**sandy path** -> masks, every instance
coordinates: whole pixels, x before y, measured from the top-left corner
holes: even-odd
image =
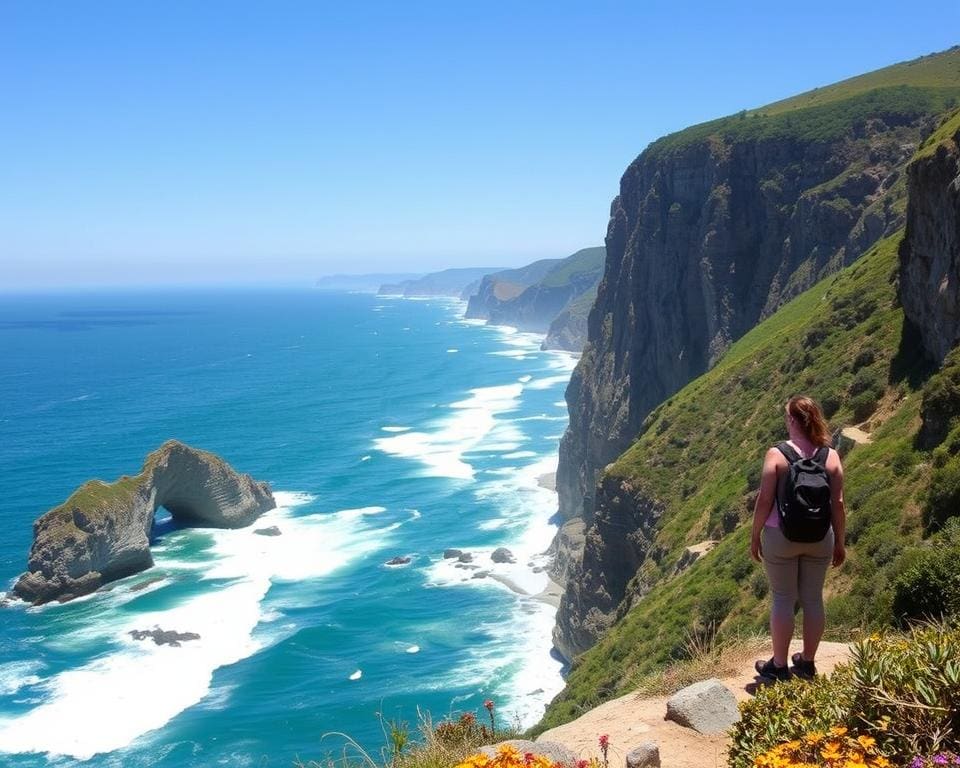
[[[664,719],[667,697],[641,698],[633,693],[603,704],[569,723],[544,732],[538,739],[557,742],[569,748],[583,758],[600,757],[597,738],[602,734],[609,734],[609,758],[611,766],[623,766],[626,753],[646,740],[659,745],[662,766],[666,768],[718,768],[726,764],[727,739],[723,736],[708,737]],[[739,701],[748,699],[756,679],[752,672],[752,665],[757,656],[744,659],[742,675],[721,680],[731,690]],[[817,657],[818,672],[829,672],[850,654],[847,644],[823,642]],[[791,648],[791,653],[801,650],[798,640]]]

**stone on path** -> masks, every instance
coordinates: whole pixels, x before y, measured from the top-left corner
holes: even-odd
[[[626,768],[660,768],[661,764],[660,757],[659,748],[657,744],[653,742],[645,742],[628,752],[626,756]]]
[[[707,735],[721,734],[727,731],[739,718],[737,702],[732,692],[716,679],[709,679],[683,689],[672,696],[667,703],[666,719],[693,729],[702,734]]]
[[[576,765],[578,759],[575,753],[559,743],[550,741],[532,741],[521,739],[512,739],[497,744],[481,746],[478,751],[494,758],[498,748],[503,745],[509,745],[517,749],[521,756],[527,753],[545,756],[553,762],[561,763],[572,768]]]

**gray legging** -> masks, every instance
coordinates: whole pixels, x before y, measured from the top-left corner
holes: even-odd
[[[773,597],[772,610],[772,619],[792,622],[798,599],[804,612],[805,619],[824,619],[823,592],[826,573],[832,559],[834,543],[834,535],[832,527],[822,541],[811,543],[802,543],[789,541],[778,527],[764,526],[762,534],[762,557]]]

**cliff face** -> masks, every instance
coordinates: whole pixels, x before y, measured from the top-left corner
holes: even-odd
[[[960,340],[960,112],[938,130],[908,169],[909,206],[907,211],[906,232],[900,251],[900,296],[905,314],[919,330],[925,350],[932,360],[942,363],[947,354]]]
[[[711,366],[735,340],[785,302],[824,276],[855,260],[871,243],[902,225],[902,167],[917,146],[928,120],[903,120],[875,117],[829,143],[790,136],[740,140],[717,134],[677,147],[652,145],[628,168],[611,208],[605,271],[588,324],[588,343],[566,393],[571,423],[561,443],[558,488],[562,515],[592,517],[593,491],[598,471],[627,448],[651,409]]]
[[[53,600],[65,601],[91,592],[108,582],[152,567],[149,539],[156,509],[163,505],[175,519],[190,525],[236,529],[250,524],[264,512],[276,506],[269,487],[235,471],[215,455],[189,447],[176,441],[169,441],[148,456],[140,474],[107,484],[95,480],[85,483],[66,502],[41,516],[34,524],[34,539],[29,556],[28,571],[18,579],[13,592],[22,599],[38,605]]]
[[[546,260],[534,263],[522,269],[501,272],[484,278],[475,296],[471,297],[465,317],[485,319],[492,324],[513,326],[524,331],[547,334],[543,348],[580,352],[586,339],[586,318],[602,273],[605,250],[601,247],[583,249],[561,260]]]
[[[470,296],[465,314],[467,319],[485,319],[498,324],[503,324],[491,318],[496,314],[504,315],[504,307],[510,305],[529,287],[537,283],[555,266],[559,263],[560,259],[543,259],[517,269],[502,270],[483,277],[475,294]]]

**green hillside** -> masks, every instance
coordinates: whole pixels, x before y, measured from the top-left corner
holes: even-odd
[[[871,433],[872,443],[854,446],[846,456],[849,560],[828,578],[828,620],[831,631],[891,622],[894,580],[911,556],[908,545],[924,538],[923,507],[931,475],[930,456],[913,446],[920,423],[922,390],[932,372],[919,356],[919,344],[904,337],[904,318],[896,298],[897,250],[902,232],[879,243],[856,264],[807,291],[738,341],[715,368],[689,385],[650,414],[640,438],[606,473],[627,483],[632,493],[661,501],[666,507],[649,556],[631,583],[620,619],[603,639],[576,662],[561,696],[549,708],[542,725],[547,728],[576,717],[583,709],[634,689],[645,675],[685,655],[690,637],[763,630],[766,620],[766,580],[761,568],[750,560],[748,550],[752,501],[765,448],[783,438],[782,403],[798,392],[810,393],[823,403],[834,429],[858,423]],[[719,545],[677,576],[673,575],[685,546],[708,539],[719,539]]]
[[[921,116],[939,114],[960,104],[960,45],[946,51],[888,67],[758,108],[693,126],[661,138],[650,145],[651,157],[674,151],[716,136],[731,140],[777,140],[830,141],[846,134],[851,126],[879,118],[892,125],[905,124]]]
[[[592,280],[597,281],[602,273],[606,249],[602,246],[582,249],[564,259],[546,274],[540,282],[543,286],[549,288],[566,286],[579,276]]]

